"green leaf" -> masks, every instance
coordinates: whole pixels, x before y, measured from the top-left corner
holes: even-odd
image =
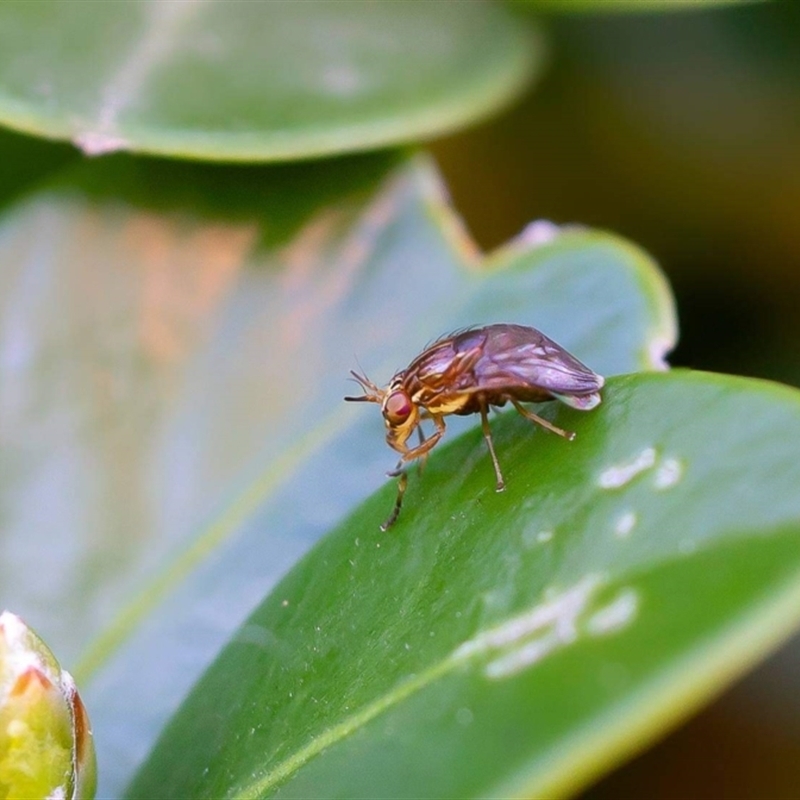
[[[13,0],[0,4],[0,121],[19,130],[72,141],[89,154],[123,150],[217,160],[275,161],[368,149],[438,135],[493,113],[518,95],[541,68],[544,46],[528,22],[494,3],[413,3],[391,0],[366,4],[361,0],[306,0],[302,3],[241,1],[98,3],[93,1]]]
[[[49,176],[52,172],[79,157],[76,151],[67,145],[55,145],[0,129],[0,152],[3,156],[0,160],[0,211],[18,196]]]
[[[154,162],[121,156],[83,164],[7,211],[0,221],[0,380],[3,547],[15,557],[2,562],[2,601],[26,614],[69,662],[83,653],[76,672],[92,715],[100,764],[101,795],[108,797],[149,749],[163,722],[240,622],[304,551],[384,478],[394,459],[384,444],[378,410],[344,404],[348,370],[361,364],[374,379],[384,381],[435,336],[459,326],[506,320],[536,325],[605,375],[658,366],[675,339],[671,298],[660,274],[643,252],[608,233],[535,224],[519,239],[485,258],[475,251],[446,202],[435,171],[427,160],[384,156],[258,169]]]
[[[524,0],[525,5],[534,10],[542,12],[595,13],[627,13],[689,11],[698,11],[713,7],[759,3],[767,0]]]
[[[774,385],[704,374],[676,373],[626,376],[610,380],[601,407],[587,414],[560,407],[556,422],[579,432],[572,444],[534,428],[511,412],[494,421],[495,442],[509,482],[506,493],[495,494],[491,465],[478,428],[433,455],[423,476],[414,479],[402,517],[388,534],[377,529],[393,499],[393,486],[381,490],[310,552],[243,626],[176,715],[128,793],[132,797],[551,797],[567,794],[674,723],[722,688],[794,627],[800,617],[800,394]]]

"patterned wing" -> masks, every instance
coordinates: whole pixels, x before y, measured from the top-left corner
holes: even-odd
[[[518,392],[527,390],[532,394],[548,394],[578,408],[587,409],[595,406],[601,400],[598,393],[605,381],[559,345],[534,328],[516,325],[506,325],[500,324],[481,329],[485,336],[480,357],[474,365],[476,385],[484,390]]]

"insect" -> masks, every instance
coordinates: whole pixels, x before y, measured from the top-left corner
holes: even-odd
[[[402,455],[395,469],[386,474],[398,478],[398,492],[393,510],[381,529],[386,530],[398,519],[407,485],[406,464],[422,458],[420,466],[445,433],[444,416],[480,413],[483,432],[493,464],[498,492],[503,491],[505,484],[495,451],[488,419],[488,409],[511,403],[521,415],[548,430],[571,441],[576,434],[561,429],[522,405],[523,402],[539,402],[556,399],[578,410],[589,410],[599,405],[604,379],[535,328],[512,324],[494,324],[460,331],[437,340],[413,360],[407,368],[396,373],[384,390],[353,370],[351,374],[364,390],[364,396],[344,397],[345,401],[378,403],[387,428],[386,442]],[[427,439],[422,430],[421,421],[433,421],[435,430]],[[407,441],[416,428],[419,438],[419,445],[409,448]]]

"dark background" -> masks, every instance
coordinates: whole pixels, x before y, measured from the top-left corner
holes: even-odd
[[[672,13],[555,16],[544,19],[552,40],[552,60],[545,78],[520,105],[492,122],[432,145],[457,207],[480,245],[489,250],[519,232],[533,218],[608,228],[633,240],[653,254],[669,277],[677,298],[681,334],[672,365],[755,376],[800,386],[800,2],[785,2]],[[585,798],[669,797],[736,798],[800,797],[800,637],[679,730],[587,792]]]

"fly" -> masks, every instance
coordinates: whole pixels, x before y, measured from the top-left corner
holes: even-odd
[[[566,439],[573,440],[576,434],[561,429],[522,405],[526,402],[540,402],[556,399],[578,410],[589,410],[599,405],[604,379],[535,328],[511,324],[495,324],[469,329],[439,339],[417,356],[407,368],[395,374],[384,390],[357,373],[350,372],[366,393],[362,396],[344,397],[346,401],[379,403],[387,429],[386,442],[401,455],[397,467],[386,475],[398,478],[398,492],[393,510],[381,529],[386,530],[398,519],[407,485],[406,464],[418,459],[424,459],[445,433],[444,416],[480,413],[483,433],[493,464],[498,492],[505,490],[505,483],[495,451],[488,419],[488,409],[511,403],[523,417]],[[436,430],[427,439],[422,430],[421,421],[433,421]],[[416,429],[420,444],[410,448],[406,442]]]

